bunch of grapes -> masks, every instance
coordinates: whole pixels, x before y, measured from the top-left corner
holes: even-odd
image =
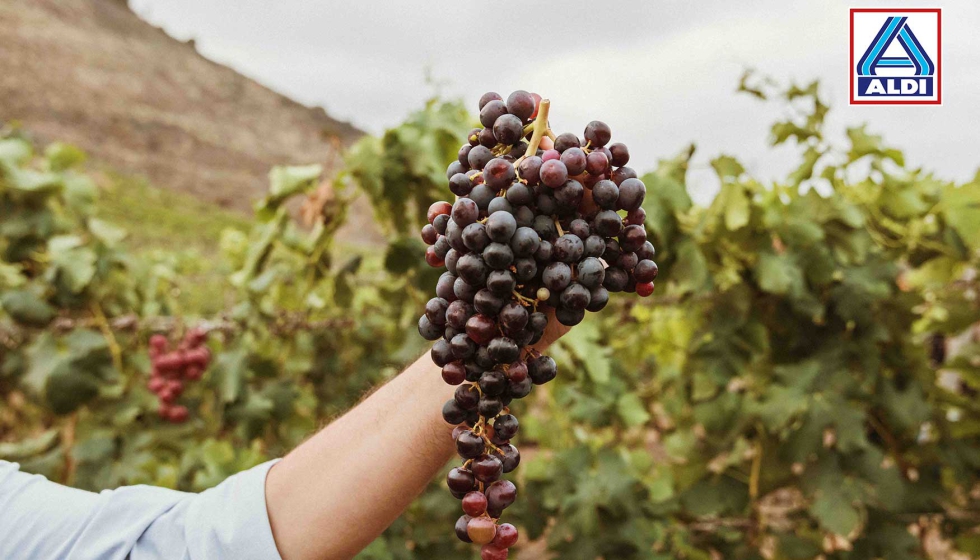
[[[555,136],[546,123],[550,103],[536,94],[516,90],[505,101],[497,93],[486,93],[479,102],[481,128],[473,129],[446,174],[456,202],[437,202],[430,207],[421,235],[428,246],[425,257],[429,266],[446,268],[418,326],[422,337],[435,342],[430,353],[447,383],[458,386],[454,396],[442,409],[446,421],[457,426],[452,435],[464,464],[450,471],[447,482],[452,494],[462,501],[463,516],[455,524],[459,539],[480,545],[483,560],[504,560],[519,534],[513,524],[497,524],[504,510],[516,500],[517,486],[501,477],[517,468],[521,454],[511,442],[520,426],[508,407],[512,400],[526,397],[533,388],[557,377],[556,361],[532,348],[548,327],[550,308],[558,322],[569,327],[582,321],[586,312],[604,309],[612,292],[632,292],[649,297],[658,272],[652,244],[646,240],[644,201],[646,188],[628,164],[629,152],[623,143],[610,143],[610,128],[598,120],[588,124],[581,139],[570,132]]]
[[[186,382],[199,380],[210,363],[211,357],[210,351],[204,344],[207,334],[203,329],[190,329],[175,350],[169,350],[169,340],[162,334],[156,334],[151,337],[149,343],[149,354],[152,366],[151,375],[147,385],[149,390],[158,396],[160,403],[158,411],[161,418],[176,424],[185,422],[189,416],[188,408],[176,402],[184,391]]]

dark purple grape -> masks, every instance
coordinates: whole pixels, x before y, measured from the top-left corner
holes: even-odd
[[[471,146],[475,146],[479,144],[479,135],[483,128],[474,128],[468,133],[467,138],[468,144]]]
[[[500,459],[495,456],[485,454],[474,460],[470,468],[477,480],[486,484],[492,483],[498,479],[502,473],[502,463]]]
[[[483,250],[490,243],[490,239],[488,235],[484,224],[474,222],[466,226],[462,232],[462,239],[466,248],[472,251],[479,252]]]
[[[514,233],[510,241],[510,245],[513,252],[516,257],[526,257],[532,255],[539,249],[540,241],[538,234],[532,229],[528,227],[518,227]]]
[[[514,257],[513,252],[509,245],[494,242],[490,244],[484,249],[483,254],[484,260],[487,266],[495,270],[503,270],[510,266],[514,261]],[[482,284],[485,279],[484,275],[484,280],[480,282]]]
[[[557,373],[557,366],[554,360],[548,356],[540,356],[527,363],[529,377],[535,385],[541,385],[550,381],[556,377]]]
[[[586,158],[586,164],[585,171],[594,176],[598,176],[606,173],[609,169],[609,159],[604,153],[597,151],[593,151],[588,154]]]
[[[483,126],[487,128],[492,128],[497,120],[502,116],[508,114],[506,106],[502,100],[498,99],[494,99],[487,102],[480,110],[480,121]]]
[[[468,198],[460,198],[453,204],[451,213],[452,221],[459,227],[463,228],[477,221],[479,214],[479,208],[476,202]]]
[[[617,206],[619,195],[619,187],[613,182],[609,180],[601,180],[593,186],[592,193],[593,199],[600,208],[607,210],[615,210]]]
[[[641,207],[636,208],[636,209],[629,211],[627,215],[626,220],[630,225],[644,225],[646,220],[646,211]]]
[[[474,297],[474,306],[477,312],[490,317],[496,317],[500,311],[507,302],[509,298],[505,295],[498,295],[488,289],[480,289]]]
[[[648,259],[643,259],[637,263],[633,270],[633,275],[638,283],[647,283],[655,280],[659,272],[657,264],[653,261]]]
[[[648,241],[643,244],[643,246],[635,252],[640,260],[651,260],[655,257],[656,253],[654,246]]]
[[[466,333],[476,342],[481,345],[489,343],[494,337],[496,333],[496,325],[492,318],[482,314],[476,314],[469,318],[466,324]]]
[[[451,273],[445,271],[439,279],[436,286],[436,295],[452,303],[457,297],[453,290],[453,284],[455,283],[456,277]]]
[[[623,166],[617,169],[612,172],[611,177],[615,184],[619,185],[627,179],[632,178],[637,178],[636,172],[631,168]]]
[[[471,169],[482,170],[488,162],[493,159],[493,155],[490,149],[486,146],[480,145],[481,146],[476,146],[471,149],[468,155],[468,162]]]
[[[582,219],[574,219],[569,225],[567,231],[583,240],[589,237],[590,233],[590,229],[587,222]]]
[[[553,245],[549,241],[543,240],[539,243],[539,246],[534,255],[535,260],[539,262],[548,262],[551,260],[553,251]],[[540,234],[536,228],[536,233]],[[554,227],[552,223],[552,228]]]
[[[448,229],[448,225],[451,219],[448,214],[441,214],[433,220],[432,225],[436,232],[441,235],[445,235]]]
[[[457,269],[458,277],[467,283],[473,286],[483,286],[490,270],[487,263],[477,255],[473,253],[469,253],[461,256],[457,263]],[[457,293],[457,297],[463,298]]]
[[[515,218],[519,227],[530,227],[533,225],[535,214],[533,210],[526,206],[520,206],[514,210]]]
[[[491,484],[487,489],[485,493],[488,501],[487,510],[488,514],[494,518],[499,518],[504,509],[513,504],[516,499],[517,493],[516,487],[511,481],[505,480],[498,480]]]
[[[585,189],[581,183],[571,178],[563,185],[554,191],[555,200],[560,206],[573,211],[577,210],[584,197]]]
[[[518,166],[518,172],[521,178],[531,186],[537,185],[540,181],[540,170],[543,163],[542,159],[539,156],[535,155],[524,159]]]
[[[499,398],[490,396],[484,396],[481,400],[478,411],[480,415],[486,418],[492,418],[499,414],[502,410],[504,405]]]
[[[454,532],[459,540],[465,543],[473,543],[472,539],[468,535],[468,526],[472,518],[467,515],[463,515],[455,522]]]
[[[497,448],[499,449],[493,453],[502,461],[502,473],[508,473],[514,471],[520,462],[520,454],[518,449],[511,444],[505,444]]]
[[[494,293],[500,295],[509,295],[516,288],[516,279],[513,273],[508,270],[494,270],[488,275],[487,284],[487,288]]]
[[[455,334],[450,340],[450,343],[453,354],[457,359],[463,360],[468,358],[475,354],[477,347],[476,343],[471,340],[465,333]]]
[[[612,210],[603,210],[597,214],[594,223],[595,232],[604,237],[613,237],[619,235],[623,228],[622,220],[618,214]]]
[[[475,459],[482,456],[486,448],[485,440],[480,436],[476,435],[473,431],[465,430],[456,438],[456,446],[457,452],[463,459]],[[458,405],[458,401],[452,401],[455,403]]]
[[[428,245],[432,245],[439,239],[439,235],[435,228],[432,224],[426,224],[421,231],[421,237],[424,242]]]
[[[540,218],[547,218],[556,213],[557,211],[558,205],[553,195],[553,190],[546,193],[542,192],[538,192],[535,200],[535,204]]]
[[[432,324],[425,315],[422,315],[419,320],[418,325],[418,329],[421,336],[425,339],[430,341],[434,341],[438,339],[442,336],[443,328],[439,326]]]
[[[611,132],[609,127],[604,122],[598,121],[592,121],[585,127],[584,138],[588,143],[589,147],[596,148],[604,146],[608,143],[611,137]]]
[[[509,112],[517,117],[522,121],[527,121],[535,111],[536,102],[534,98],[529,92],[522,90],[517,90],[509,95],[506,102],[506,106]]]
[[[645,186],[639,179],[633,178],[627,178],[619,186],[619,195],[617,203],[618,208],[622,210],[633,211],[640,207],[645,198],[646,190]]]
[[[511,163],[501,158],[494,158],[487,163],[483,168],[483,172],[485,183],[490,187],[499,190],[513,183],[516,178],[515,170]]]
[[[604,308],[608,302],[609,298],[609,293],[607,289],[601,286],[599,286],[592,289],[590,295],[590,303],[585,309],[590,312],[597,312]]]
[[[496,139],[500,144],[511,145],[520,141],[523,135],[523,121],[515,115],[505,114],[496,119],[493,125],[493,133]]]
[[[610,292],[619,292],[623,291],[628,282],[629,278],[628,273],[622,269],[614,267],[608,267],[605,272],[605,278],[602,285]]]
[[[447,476],[447,486],[452,490],[458,492],[468,492],[472,490],[476,487],[476,480],[472,473],[468,470],[457,467],[450,470]],[[506,452],[502,455],[506,456]]]
[[[503,306],[499,313],[499,320],[504,329],[511,332],[516,332],[522,330],[527,325],[529,318],[528,312],[519,302],[512,301]]]
[[[522,381],[509,381],[508,394],[513,398],[518,399],[526,397],[531,391],[533,384],[529,377],[525,377]]]
[[[488,346],[489,353],[496,363],[501,364],[508,364],[517,360],[520,355],[520,350],[514,340],[508,337],[497,337],[492,340]]]
[[[560,153],[572,148],[581,148],[581,143],[578,137],[571,133],[562,133],[557,136],[554,141],[555,149]]]
[[[573,263],[580,260],[584,251],[584,244],[578,236],[567,233],[556,240],[553,245],[552,257],[557,261],[568,263]]]
[[[475,410],[478,406],[480,398],[480,392],[471,385],[467,384],[465,385],[459,385],[455,391],[454,398],[457,404],[464,410]]]
[[[528,257],[523,257],[515,259],[514,263],[517,279],[521,282],[527,282],[533,279],[537,274],[538,267],[535,259]]]
[[[571,282],[572,272],[570,266],[563,262],[552,262],[544,267],[542,274],[542,284],[553,293],[558,293],[565,289]]]
[[[504,212],[498,212],[489,216],[485,224],[487,234],[492,241],[499,243],[509,243],[517,228],[516,219],[512,214]]]
[[[459,299],[450,303],[447,308],[446,314],[447,324],[452,327],[459,330],[465,329],[465,325],[469,318],[473,316],[475,312],[473,305],[461,299]]]
[[[605,250],[605,243],[601,237],[597,235],[591,235],[585,238],[584,245],[583,257],[601,257]]]
[[[442,372],[442,377],[445,382],[450,385],[459,385],[465,380],[466,374],[465,366],[461,362],[458,361],[452,362],[443,367]]]
[[[480,145],[486,148],[490,149],[494,148],[498,144],[491,128],[484,128],[480,133],[478,137]]]
[[[548,323],[548,319],[546,314],[542,312],[535,312],[530,314],[528,325],[534,332],[541,333],[546,329]]]
[[[493,425],[496,436],[503,440],[510,440],[517,434],[519,427],[518,419],[513,414],[505,414],[497,417]]]
[[[506,200],[514,206],[525,206],[532,203],[534,200],[534,196],[530,188],[521,183],[515,183],[507,188],[505,195]]]
[[[446,175],[447,179],[449,179],[454,175],[458,173],[464,173],[468,170],[468,166],[463,164],[458,161],[454,161],[447,166]]]
[[[605,271],[603,264],[598,258],[592,257],[588,257],[581,260],[576,266],[576,276],[579,283],[591,290],[601,285],[604,279]]]
[[[578,282],[573,282],[561,293],[560,300],[562,308],[576,311],[585,309],[588,305],[590,301],[590,290]]]
[[[631,272],[638,262],[638,259],[635,253],[631,252],[623,252],[615,262],[616,263],[610,263],[621,269]]]
[[[457,425],[463,423],[466,419],[468,415],[466,411],[459,407],[454,399],[450,399],[445,404],[442,411],[443,417],[446,422],[450,424]]]
[[[436,325],[441,327],[446,324],[446,313],[449,303],[446,299],[437,297],[429,300],[425,306],[425,315],[433,325]]]
[[[457,173],[450,179],[449,188],[452,193],[458,196],[463,197],[469,194],[473,187],[473,183],[467,175],[462,173]]]
[[[480,388],[485,396],[495,397],[503,394],[507,387],[507,379],[503,372],[496,370],[491,370],[483,373],[479,381]]]
[[[482,110],[490,101],[501,101],[504,99],[498,93],[494,92],[487,92],[480,97],[478,109]]]
[[[642,247],[647,240],[645,227],[636,225],[631,225],[625,227],[619,237],[619,242],[624,251],[634,252]]]
[[[621,143],[612,143],[608,148],[611,154],[611,158],[610,162],[613,166],[618,167],[625,166],[628,162],[630,157],[628,149],[626,145]]]
[[[452,353],[452,350],[449,342],[442,338],[440,338],[434,342],[430,355],[433,361],[437,366],[442,367],[455,360],[455,358]]]
[[[560,161],[565,164],[569,175],[577,175],[582,173],[586,170],[587,160],[585,152],[580,148],[570,148],[561,153]]]
[[[468,166],[468,155],[473,146],[468,144],[464,144],[459,150],[457,155],[457,159],[461,165]]]
[[[573,309],[566,307],[561,307],[556,310],[556,318],[562,325],[569,326],[574,326],[580,323],[584,319],[585,313],[585,309]]]
[[[542,183],[547,186],[553,188],[557,188],[565,184],[568,178],[568,171],[564,163],[559,160],[550,160],[543,163],[540,170],[540,178]]]

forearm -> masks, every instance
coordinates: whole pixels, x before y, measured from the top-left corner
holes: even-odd
[[[266,480],[266,501],[275,540],[283,560],[330,560],[351,558],[389,526],[442,468],[454,452],[450,426],[441,417],[443,403],[452,397],[454,388],[444,383],[439,370],[426,353],[408,368],[353,409],[294,450],[271,470]]]

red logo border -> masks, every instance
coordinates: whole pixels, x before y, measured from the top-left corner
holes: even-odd
[[[849,95],[849,105],[942,105],[942,21],[941,8],[850,8],[849,13],[850,36]],[[936,100],[919,101],[887,100],[876,101],[870,100],[854,100],[855,61],[854,56],[854,14],[864,12],[898,12],[921,13],[937,13],[937,65],[936,80],[937,96]]]

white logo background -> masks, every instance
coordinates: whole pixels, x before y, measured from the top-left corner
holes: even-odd
[[[873,101],[897,101],[927,103],[935,103],[939,100],[941,69],[939,42],[939,14],[935,12],[912,12],[898,10],[883,12],[852,12],[853,28],[852,63],[850,69],[853,85],[851,100],[872,101],[869,97],[860,96],[856,66],[873,41],[888,17],[908,17],[906,23],[937,68],[932,96],[908,97],[897,96],[877,97]],[[879,66],[876,70],[876,75],[885,77],[892,76],[912,77],[915,72],[910,68],[883,68]],[[893,40],[885,52],[883,56],[908,56],[898,40]]]

